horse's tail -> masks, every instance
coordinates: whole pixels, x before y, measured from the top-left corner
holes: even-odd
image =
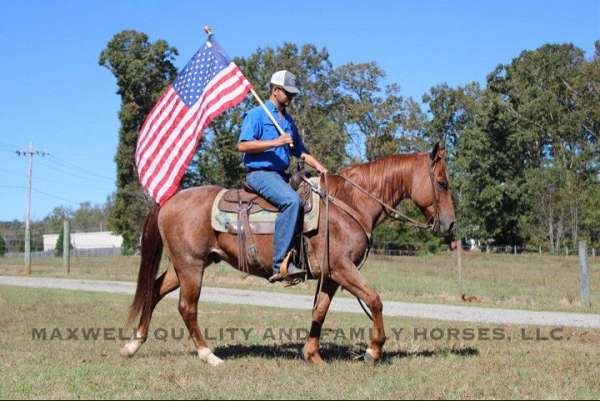
[[[154,293],[154,284],[162,256],[163,244],[158,225],[158,215],[161,207],[157,204],[150,211],[145,220],[142,236],[141,245],[141,254],[140,269],[138,274],[137,287],[128,318],[128,328],[141,312],[142,316],[149,316],[151,312]]]

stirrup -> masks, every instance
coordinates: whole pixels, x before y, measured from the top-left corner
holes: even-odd
[[[298,278],[307,274],[306,270],[302,269],[298,267],[290,260],[293,251],[290,251],[282,263],[281,267],[279,272],[272,275],[268,280],[269,282],[273,283],[279,281],[293,281]]]
[[[288,271],[285,273],[281,271],[272,275],[268,280],[271,283],[282,281],[293,281],[300,278],[307,274],[306,270],[301,269],[297,267],[292,263],[288,267]]]

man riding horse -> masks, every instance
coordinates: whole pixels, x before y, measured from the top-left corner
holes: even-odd
[[[280,212],[276,221],[273,239],[273,275],[269,278],[270,282],[286,280],[303,275],[307,272],[294,265],[289,255],[301,215],[301,201],[298,195],[288,184],[289,176],[286,171],[290,163],[290,155],[300,158],[323,175],[328,170],[315,158],[307,152],[292,117],[285,111],[298,91],[295,75],[285,70],[273,73],[270,83],[270,98],[265,104],[284,132],[281,136],[265,111],[260,106],[249,111],[244,119],[237,149],[244,153],[243,161],[247,171],[246,182],[251,189],[277,207]]]
[[[322,279],[315,301],[309,335],[303,350],[303,357],[311,363],[323,363],[320,353],[321,331],[333,297],[339,288],[343,288],[366,304],[372,315],[373,324],[371,338],[363,359],[371,364],[381,360],[386,339],[381,296],[358,269],[367,257],[373,230],[388,217],[420,227],[433,229],[444,235],[451,232],[455,223],[455,214],[444,149],[436,144],[430,152],[389,155],[370,162],[345,166],[336,175],[324,174],[321,185],[327,195],[320,199],[326,213],[320,213],[319,228],[306,237],[307,252]],[[210,350],[198,321],[198,306],[205,270],[212,264],[223,261],[235,267],[244,256],[238,232],[223,232],[214,229],[211,216],[216,200],[226,189],[213,184],[180,191],[166,202],[151,209],[144,223],[138,281],[128,320],[131,324],[139,316],[137,331],[121,350],[121,355],[132,357],[147,339],[153,311],[160,300],[175,289],[180,288],[178,307],[200,359],[216,367],[224,362]],[[268,107],[287,134],[279,136],[263,111],[255,108],[249,112],[243,126],[238,149],[245,153],[244,160],[249,172],[246,182],[261,195],[273,203],[283,212],[277,221],[274,235],[255,235],[253,240],[260,263],[249,266],[247,273],[265,278],[272,274],[263,268],[273,261],[275,272],[271,280],[288,279],[289,274],[283,274],[285,256],[292,243],[299,216],[299,200],[286,181],[285,171],[289,165],[290,154],[302,158],[321,173],[327,173],[326,169],[306,151],[292,119],[285,111],[297,89],[294,76],[285,70],[273,74]],[[402,214],[397,208],[403,199],[411,199],[427,220],[426,224],[415,221]],[[170,264],[158,278],[163,250],[167,253]],[[290,274],[296,275],[300,269],[289,266]],[[274,246],[274,256],[269,253]]]

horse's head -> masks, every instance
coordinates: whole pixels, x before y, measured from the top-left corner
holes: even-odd
[[[434,222],[437,214],[437,228],[442,234],[446,234],[454,229],[455,221],[455,212],[449,182],[447,168],[445,160],[446,150],[436,143],[428,158],[415,169],[415,176],[413,180],[413,188],[412,199],[425,215],[429,222]]]

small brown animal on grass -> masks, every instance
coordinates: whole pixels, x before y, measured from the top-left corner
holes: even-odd
[[[468,303],[477,302],[481,302],[481,298],[477,296],[468,296],[463,293],[461,297],[464,302],[470,302]]]

